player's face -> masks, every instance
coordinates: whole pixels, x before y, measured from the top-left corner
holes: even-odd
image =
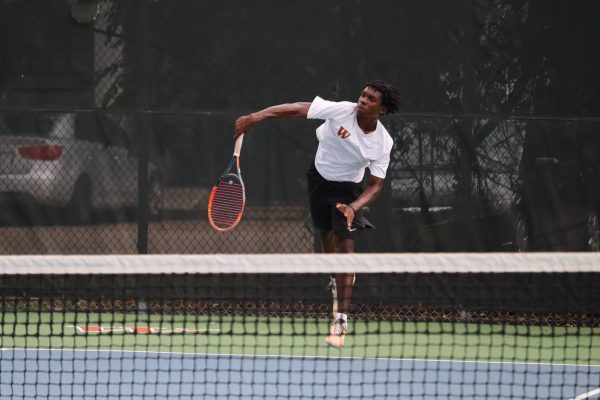
[[[378,118],[386,112],[386,108],[382,104],[381,93],[375,90],[370,87],[365,87],[362,92],[357,102],[357,115],[362,118],[362,117],[373,118]]]

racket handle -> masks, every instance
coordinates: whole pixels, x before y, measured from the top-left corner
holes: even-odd
[[[237,139],[235,143],[234,152],[233,156],[239,156],[241,151],[244,134],[241,134]]]

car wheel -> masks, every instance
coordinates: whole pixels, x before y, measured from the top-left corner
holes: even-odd
[[[513,250],[519,252],[525,252],[530,250],[531,246],[530,233],[530,229],[528,221],[522,212],[517,212],[515,215],[513,222],[514,222],[513,241]]]
[[[92,210],[92,189],[91,182],[87,179],[80,179],[76,184],[73,194],[69,203],[68,216],[70,221],[76,224],[87,224],[91,222]]]
[[[159,178],[154,177],[149,180],[148,191],[148,211],[150,219],[155,220],[160,219],[162,213],[163,205],[163,188],[161,182]]]
[[[600,251],[600,219],[597,211],[589,211],[587,215],[586,224],[586,233],[587,251]]]

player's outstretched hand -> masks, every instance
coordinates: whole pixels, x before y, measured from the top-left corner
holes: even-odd
[[[236,120],[235,125],[234,139],[236,139],[240,136],[243,135],[249,131],[256,122],[256,120],[250,115],[246,115],[240,117]]]
[[[355,215],[355,211],[354,210],[351,206],[341,203],[337,203],[336,206],[337,210],[341,212],[343,214],[347,221],[347,230],[351,230],[352,223],[354,219]]]

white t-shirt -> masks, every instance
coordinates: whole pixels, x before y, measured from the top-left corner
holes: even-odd
[[[328,181],[361,182],[364,176],[365,168],[368,166],[372,175],[381,178],[385,178],[390,159],[390,154],[393,144],[393,140],[383,125],[378,120],[376,128],[373,132],[365,133],[358,124],[357,120],[356,103],[348,102],[334,102],[325,100],[317,96],[312,102],[308,112],[307,119],[325,119],[324,123],[316,129],[316,133],[319,143],[315,159],[316,170]]]

